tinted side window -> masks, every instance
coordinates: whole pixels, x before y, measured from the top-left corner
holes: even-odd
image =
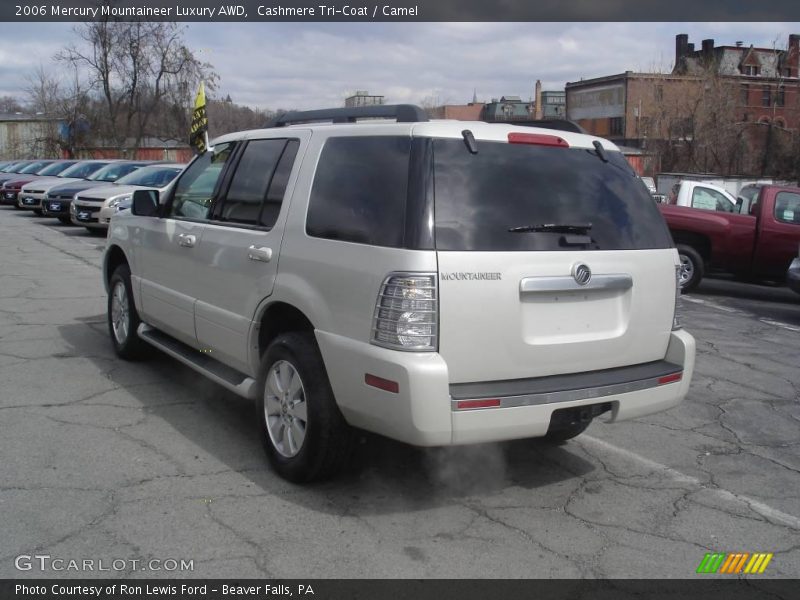
[[[289,140],[286,146],[276,169],[273,175],[261,213],[260,218],[260,225],[267,227],[272,227],[277,220],[284,197],[294,162],[299,146],[299,141],[295,140]]]
[[[267,139],[249,141],[243,152],[224,200],[214,210],[214,219],[219,221],[251,225],[258,225],[263,203],[271,180],[286,143],[286,139]]]
[[[800,194],[788,192],[779,192],[776,196],[774,215],[776,219],[781,222],[795,224],[800,224]]]
[[[404,240],[404,228],[411,142],[411,137],[372,137],[331,138],[326,143],[321,154],[310,197],[306,228],[308,234],[312,236],[381,246],[402,247]]]
[[[186,170],[177,182],[169,211],[169,216],[202,219],[207,218],[219,178],[227,161],[230,157],[234,146],[231,142],[227,144],[218,144],[214,149],[213,153],[207,152],[195,160]]]

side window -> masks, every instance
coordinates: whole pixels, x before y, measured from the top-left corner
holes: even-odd
[[[231,155],[234,148],[233,143],[215,145],[214,152],[207,152],[195,160],[186,170],[177,182],[168,215],[174,217],[183,217],[195,219],[207,219],[217,184],[224,167]]]
[[[260,225],[266,227],[273,227],[277,220],[284,197],[292,169],[299,146],[299,140],[289,140],[284,150],[277,167],[273,175],[260,216]]]
[[[411,143],[411,137],[372,137],[329,138],[321,153],[310,197],[306,228],[308,234],[312,236],[380,246],[399,247],[403,246]]]
[[[776,221],[793,224],[800,224],[800,194],[788,192],[778,192],[776,196],[774,214]]]
[[[692,195],[692,207],[707,210],[712,210],[724,212],[733,212],[734,209],[732,203],[723,195],[715,190],[698,186],[694,188]]]
[[[267,190],[286,143],[286,139],[249,140],[243,152],[232,178],[229,188],[223,200],[215,206],[212,218],[219,221],[250,225],[258,225],[263,202],[266,196]]]

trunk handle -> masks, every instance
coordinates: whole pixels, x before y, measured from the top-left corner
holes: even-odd
[[[633,280],[630,274],[600,274],[593,275],[589,282],[583,285],[579,284],[573,276],[558,276],[528,277],[520,280],[520,293],[524,294],[529,293],[568,292],[588,290],[596,291],[601,290],[626,290],[632,288]]]

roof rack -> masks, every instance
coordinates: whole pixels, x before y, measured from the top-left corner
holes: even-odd
[[[573,121],[565,119],[538,119],[536,120],[512,120],[490,121],[494,123],[499,122],[507,124],[531,127],[536,127],[585,134],[589,133],[577,123]]]
[[[295,111],[282,114],[271,121],[266,126],[267,128],[282,127],[293,124],[309,123],[319,121],[331,121],[335,123],[355,123],[358,119],[371,118],[394,118],[400,123],[424,122],[429,120],[424,110],[416,105],[406,104],[396,105],[374,105],[370,106],[337,108],[303,111]]]

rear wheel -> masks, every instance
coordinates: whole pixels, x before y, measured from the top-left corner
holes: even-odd
[[[690,246],[682,244],[677,245],[680,262],[680,268],[679,281],[682,292],[688,292],[694,289],[700,282],[704,274],[704,262],[702,258],[696,250]]]
[[[288,333],[279,336],[272,342],[263,357],[258,382],[261,394],[257,404],[264,446],[272,466],[281,476],[290,481],[300,483],[329,478],[341,471],[350,458],[354,441],[354,432],[345,421],[336,404],[318,348],[311,333]]]
[[[137,330],[141,322],[133,300],[130,269],[127,264],[122,264],[116,268],[109,282],[109,289],[107,313],[109,331],[113,346],[117,355],[124,359],[133,360],[144,358],[146,351],[145,344],[138,335]]]

